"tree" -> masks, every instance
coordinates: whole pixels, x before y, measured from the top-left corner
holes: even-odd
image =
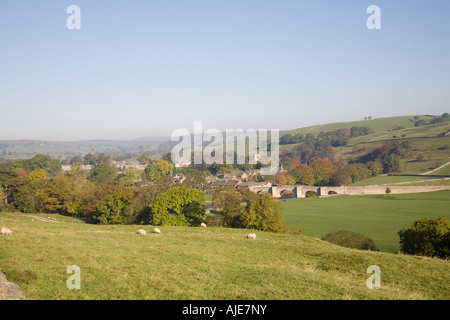
[[[151,213],[150,209],[150,205],[157,195],[161,194],[165,192],[165,190],[157,186],[146,186],[133,189],[134,194],[132,198],[127,206],[125,210],[125,215],[128,219],[124,223],[130,224],[134,224],[138,223],[145,224],[150,224],[150,217]]]
[[[157,195],[150,205],[151,212],[150,219],[150,223],[154,225],[169,225],[174,226],[178,225],[183,226],[187,226],[196,223],[204,218],[205,212],[204,205],[206,200],[204,193],[194,189],[180,186],[176,186],[164,193]]]
[[[241,216],[246,208],[260,197],[246,188],[241,188],[237,189],[233,188],[224,188],[222,189],[217,189],[214,193],[212,199],[213,203],[213,207],[220,212],[223,217],[223,226],[233,228],[242,228],[244,227],[242,223]]]
[[[59,172],[61,169],[61,167],[58,159],[52,159],[50,156],[46,155],[39,154],[28,160],[23,160],[24,168],[24,169],[28,171],[32,171],[36,169],[42,169],[48,173]]]
[[[448,258],[450,255],[450,223],[448,219],[444,217],[445,218],[425,218],[414,221],[411,228],[404,228],[398,232],[400,239],[400,251],[407,254],[420,255],[443,258]]]
[[[83,162],[83,158],[80,156],[75,156],[71,158],[70,163],[70,164],[79,163],[81,164]]]
[[[399,169],[400,163],[399,156],[396,154],[388,154],[382,161],[382,162],[385,174],[386,173],[390,173],[395,171]]]
[[[75,162],[71,164],[70,168],[69,175],[76,176],[82,176],[84,173],[82,167],[82,163],[80,162]]]
[[[21,169],[17,169],[17,170],[13,172],[5,179],[3,183],[7,198],[10,205],[10,209],[15,210],[26,213],[33,213],[38,211],[39,198],[37,197],[36,192],[37,191],[32,184],[30,180],[29,175],[26,171]]]
[[[274,180],[275,184],[280,185],[286,185],[287,183],[287,178],[283,175],[284,174],[279,173],[275,174]]]
[[[283,222],[284,218],[281,207],[280,203],[271,196],[267,194],[263,197],[251,203],[243,213],[241,217],[242,224],[244,228],[270,232],[279,232],[284,230],[284,226]]]
[[[94,155],[90,153],[89,153],[84,156],[83,164],[86,165],[95,165],[96,163],[97,157]]]
[[[370,171],[372,176],[376,176],[382,173],[383,168],[382,164],[378,161],[370,161],[366,163],[367,166]]]
[[[100,183],[93,183],[87,182],[77,193],[73,198],[73,200],[67,204],[67,211],[72,214],[86,218],[90,222],[105,224],[122,224],[127,221],[126,210],[127,205],[129,204],[134,194],[132,190],[123,186],[122,184],[112,181]]]
[[[205,180],[206,174],[206,172],[204,172],[195,170],[186,174],[185,179],[183,182],[183,185],[197,190],[205,192],[209,187],[209,183]]]
[[[18,159],[13,161],[12,161],[9,167],[9,170],[14,171],[16,171],[18,169],[24,169],[24,164],[23,160]]]
[[[172,175],[174,166],[170,163],[164,160],[158,160],[151,163],[145,168],[144,173],[146,177],[149,181],[155,181],[165,175]]]
[[[138,177],[138,175],[135,170],[131,168],[127,168],[120,176],[119,178],[119,182],[120,182],[127,187],[132,187],[130,186],[134,185],[134,179],[135,181]]]
[[[320,159],[313,159],[309,165],[312,168],[314,176],[315,181],[315,185],[328,185],[330,182],[333,176],[335,169],[335,165],[328,159],[324,159],[318,158]]]
[[[147,151],[145,152],[138,157],[137,160],[142,164],[148,164],[152,161],[151,154],[149,151]]]
[[[68,182],[68,177],[64,176],[58,176],[48,182],[45,188],[42,192],[41,197],[44,211],[46,212],[63,214],[67,212],[67,204],[70,198],[73,191]]]
[[[296,184],[307,185],[314,185],[314,176],[313,171],[309,166],[302,164],[299,165],[289,172],[290,174],[294,179]]]
[[[1,186],[0,187],[0,211],[7,203],[7,198],[6,194]]]
[[[427,124],[425,120],[421,119],[417,121],[416,121],[414,125],[416,127],[418,127],[423,126]]]
[[[107,163],[102,163],[96,167],[91,170],[89,178],[90,181],[98,183],[102,183],[107,181],[111,181],[115,179],[117,174],[117,169],[113,166]]]

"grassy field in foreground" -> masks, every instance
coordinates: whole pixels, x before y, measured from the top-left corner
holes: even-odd
[[[320,238],[328,233],[345,229],[363,234],[372,238],[381,251],[396,252],[399,248],[399,240],[397,232],[405,226],[410,226],[414,220],[427,217],[446,217],[450,219],[450,191],[440,191],[438,192],[396,195],[337,196],[326,198],[312,198],[288,199],[282,202],[286,225],[292,230],[300,230],[306,235]]]
[[[217,228],[160,227],[162,233],[140,236],[135,233],[139,226],[113,226],[90,225],[71,218],[54,215],[59,223],[39,221],[33,216],[17,213],[0,213],[0,226],[7,226],[14,232],[12,236],[0,236],[0,271],[23,289],[23,294],[30,299],[249,299],[450,299],[450,261],[378,252],[368,252],[344,248],[302,235],[257,232],[257,240],[248,240],[243,237],[249,230]],[[369,290],[365,285],[368,275],[366,271],[369,265],[378,265],[381,270],[381,290]],[[76,265],[81,268],[81,290],[68,290],[65,283],[70,275],[66,273],[67,266]],[[149,226],[142,226],[148,231],[153,229]]]

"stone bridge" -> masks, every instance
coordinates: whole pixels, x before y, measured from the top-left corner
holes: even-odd
[[[337,195],[363,195],[386,194],[386,189],[390,188],[390,194],[400,194],[415,193],[430,192],[444,190],[450,190],[450,186],[388,186],[383,185],[363,186],[358,187],[352,186],[326,187],[317,186],[283,185],[284,186],[256,187],[250,188],[251,191],[257,193],[270,193],[275,198],[279,198],[285,195],[291,195],[297,198],[304,198],[307,191],[312,191],[316,192],[318,196]]]

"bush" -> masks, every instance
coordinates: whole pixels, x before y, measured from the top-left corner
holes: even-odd
[[[372,239],[362,234],[359,234],[351,231],[345,230],[341,230],[339,231],[327,234],[322,238],[322,240],[341,246],[345,247],[358,249],[363,250],[380,251],[375,244]]]
[[[279,232],[284,231],[283,222],[284,218],[282,210],[280,203],[276,200],[270,195],[266,195],[251,203],[242,214],[240,218],[242,223],[243,227],[247,229],[252,229],[269,232]]]
[[[217,213],[208,217],[206,223],[208,227],[226,227],[225,222],[225,218],[224,214],[218,213]]]
[[[317,192],[313,191],[308,191],[305,193],[305,197],[312,197],[317,196]]]
[[[450,257],[450,221],[446,218],[425,218],[414,221],[411,228],[404,228],[398,232],[400,239],[400,251],[407,254],[420,255],[433,257],[446,258]]]

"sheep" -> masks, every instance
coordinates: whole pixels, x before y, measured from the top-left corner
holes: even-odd
[[[2,228],[0,231],[1,234],[4,235],[12,235],[12,231],[6,228]]]
[[[252,233],[248,234],[246,236],[247,239],[251,239],[255,240],[256,238],[256,234]]]
[[[208,226],[204,223],[201,223],[201,227],[206,227]]]
[[[139,229],[136,233],[140,235],[146,235],[146,231],[142,229]]]
[[[154,233],[156,233],[160,234],[161,233],[160,229],[156,228],[154,229]]]

